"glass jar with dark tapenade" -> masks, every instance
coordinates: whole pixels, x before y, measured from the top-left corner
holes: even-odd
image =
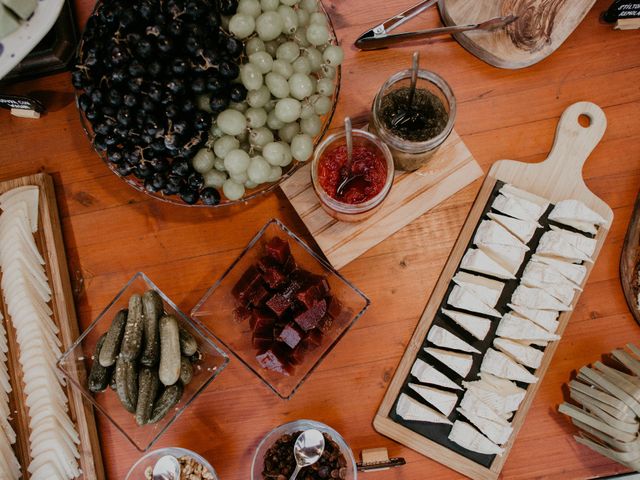
[[[414,97],[411,101],[411,70],[403,70],[390,77],[377,94],[372,107],[372,116],[369,129],[383,140],[389,147],[393,155],[396,169],[408,171],[417,170],[428,162],[452,131],[456,114],[456,100],[451,88],[443,78],[430,71],[419,69]]]

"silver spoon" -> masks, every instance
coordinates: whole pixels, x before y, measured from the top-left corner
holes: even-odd
[[[320,459],[325,447],[325,442],[323,434],[319,431],[314,429],[310,429],[301,433],[296,440],[294,447],[294,455],[297,465],[295,470],[289,480],[295,480],[302,468],[312,465]]]
[[[350,117],[345,117],[344,123],[345,125],[345,134],[347,150],[347,161],[342,168],[342,173],[341,177],[342,179],[336,191],[337,195],[342,196],[347,186],[356,178],[362,175],[352,175],[353,149],[353,138],[352,123]]]
[[[413,55],[411,74],[411,80],[409,96],[404,110],[400,111],[392,120],[392,125],[397,128],[409,122],[413,122],[421,117],[422,113],[413,108],[420,62],[420,55],[417,50]]]
[[[173,455],[165,455],[157,461],[153,469],[153,480],[179,480],[181,471],[180,463]]]

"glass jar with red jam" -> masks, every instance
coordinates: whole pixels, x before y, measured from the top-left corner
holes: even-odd
[[[327,213],[340,221],[353,222],[361,221],[369,217],[378,210],[391,189],[394,176],[394,162],[389,148],[376,136],[368,132],[355,129],[353,133],[353,155],[350,171],[347,170],[347,149],[345,131],[327,137],[317,148],[312,162],[311,171],[313,186],[322,206]]]

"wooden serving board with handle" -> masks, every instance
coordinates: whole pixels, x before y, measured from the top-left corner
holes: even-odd
[[[492,18],[513,13],[518,16],[517,20],[505,28],[492,31],[473,31],[455,34],[454,38],[467,50],[482,60],[494,66],[509,69],[524,68],[539,62],[557,50],[577,27],[597,0],[440,0],[439,5],[443,22],[448,26],[474,24]]]
[[[536,371],[539,381],[529,386],[525,397],[512,421],[513,433],[504,447],[505,451],[501,456],[496,456],[489,468],[483,466],[393,421],[390,417],[391,410],[438,310],[453,276],[456,271],[497,182],[502,181],[546,198],[553,203],[567,199],[578,199],[606,219],[606,225],[599,228],[596,237],[597,245],[593,258],[595,263],[613,221],[613,213],[610,207],[587,188],[582,177],[582,169],[586,160],[601,139],[606,129],[606,118],[603,111],[594,103],[580,102],[569,107],[563,114],[558,125],[554,144],[550,154],[544,162],[533,164],[504,160],[495,163],[486,177],[473,206],[398,367],[374,420],[374,426],[377,431],[471,478],[478,479],[497,479],[507,458],[519,430],[522,426],[529,408],[556,350],[558,342],[552,342],[545,348],[542,364]],[[558,334],[562,335],[572,313],[566,312],[559,316]],[[579,119],[581,115],[587,116],[591,124],[587,127],[580,126]],[[591,263],[587,268],[587,279],[592,267]],[[572,306],[576,305],[579,295],[575,296]]]
[[[0,182],[0,194],[20,186],[34,185],[39,187],[39,208],[38,229],[34,234],[37,246],[45,261],[45,268],[52,293],[51,308],[53,312],[53,320],[60,330],[59,337],[62,343],[61,351],[67,350],[79,336],[79,329],[69,276],[59,216],[52,177],[44,173],[38,174]],[[80,467],[83,473],[79,480],[106,480],[99,439],[93,408],[85,401],[80,393],[67,384],[66,393],[68,400],[70,417],[76,427],[80,440],[78,447]],[[28,480],[30,475],[27,469],[30,461],[29,450],[29,414],[24,391],[23,374],[19,360],[19,347],[11,319],[4,303],[0,299],[0,308],[3,314],[7,332],[9,349],[7,357],[11,384],[13,388],[11,402],[16,413],[13,423],[17,436],[15,448],[22,467],[22,478]]]

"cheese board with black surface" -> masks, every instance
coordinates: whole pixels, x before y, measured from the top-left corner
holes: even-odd
[[[484,182],[374,420],[377,431],[472,478],[493,479],[498,477],[539,385],[545,373],[611,225],[613,214],[610,208],[587,188],[582,178],[582,165],[603,136],[606,126],[606,117],[600,108],[592,103],[580,102],[569,107],[560,119],[553,148],[546,161],[534,165],[505,160],[495,163]],[[578,123],[581,116],[588,117],[588,127]]]

